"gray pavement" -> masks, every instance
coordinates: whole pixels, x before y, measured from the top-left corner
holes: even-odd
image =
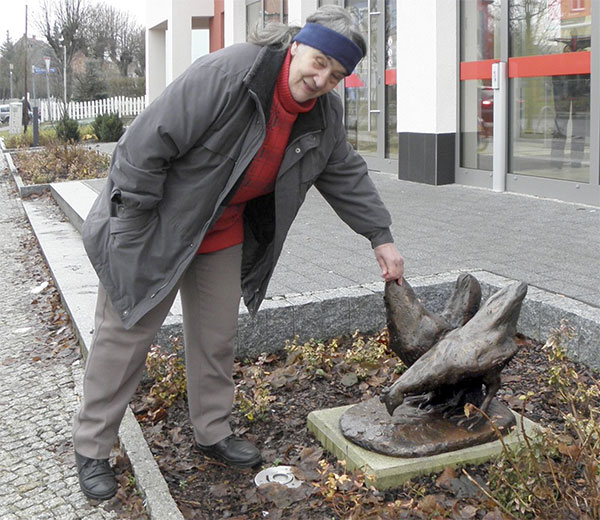
[[[600,308],[600,208],[508,193],[500,193],[457,185],[435,186],[399,181],[392,174],[374,173],[372,177],[393,217],[393,231],[397,245],[404,257],[406,277],[431,275],[449,271],[481,269],[593,305]],[[306,288],[316,290],[379,281],[379,272],[368,244],[339,221],[317,192],[312,189],[290,233],[282,260],[276,271],[269,293],[274,294]]]

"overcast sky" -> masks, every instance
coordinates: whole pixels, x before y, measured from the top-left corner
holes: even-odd
[[[35,19],[41,17],[40,4],[39,0],[0,0],[0,42],[6,41],[6,30],[10,32],[11,39],[15,42],[24,34],[25,26],[25,5],[28,5],[28,36],[35,36],[41,38]],[[135,18],[140,25],[143,25],[145,16],[145,0],[88,0],[88,4],[93,4],[102,3],[112,5],[119,9],[130,12]]]

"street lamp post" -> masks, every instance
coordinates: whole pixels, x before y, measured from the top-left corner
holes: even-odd
[[[65,111],[67,111],[67,51],[66,46],[67,45],[63,46],[64,54],[63,52],[64,60],[64,93]]]
[[[52,120],[50,108],[50,97],[49,78],[51,59],[50,57],[44,57],[45,64],[46,70],[46,89],[47,111],[47,116],[49,120]]]
[[[10,85],[10,97],[12,100],[13,96],[13,68],[14,68],[12,63],[10,63],[9,66]]]
[[[35,104],[37,98],[36,95],[35,75],[35,65],[33,65],[31,66],[32,72],[32,80],[33,100]]]

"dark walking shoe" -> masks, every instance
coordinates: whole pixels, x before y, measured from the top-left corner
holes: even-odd
[[[260,452],[256,446],[247,440],[231,435],[213,445],[205,446],[197,443],[198,450],[208,456],[222,461],[231,466],[246,468],[258,465],[262,460]]]
[[[76,461],[80,486],[83,493],[89,498],[95,500],[105,500],[109,499],[115,495],[117,491],[117,484],[114,473],[109,464],[108,459],[94,459],[86,457],[75,452]]]

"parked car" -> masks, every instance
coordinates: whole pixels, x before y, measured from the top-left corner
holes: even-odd
[[[0,124],[8,124],[10,115],[10,109],[9,105],[0,105]]]
[[[0,105],[0,124],[9,124],[10,118],[10,105],[6,104],[4,105]],[[33,118],[33,113],[30,109],[28,112],[28,121],[31,122]]]

